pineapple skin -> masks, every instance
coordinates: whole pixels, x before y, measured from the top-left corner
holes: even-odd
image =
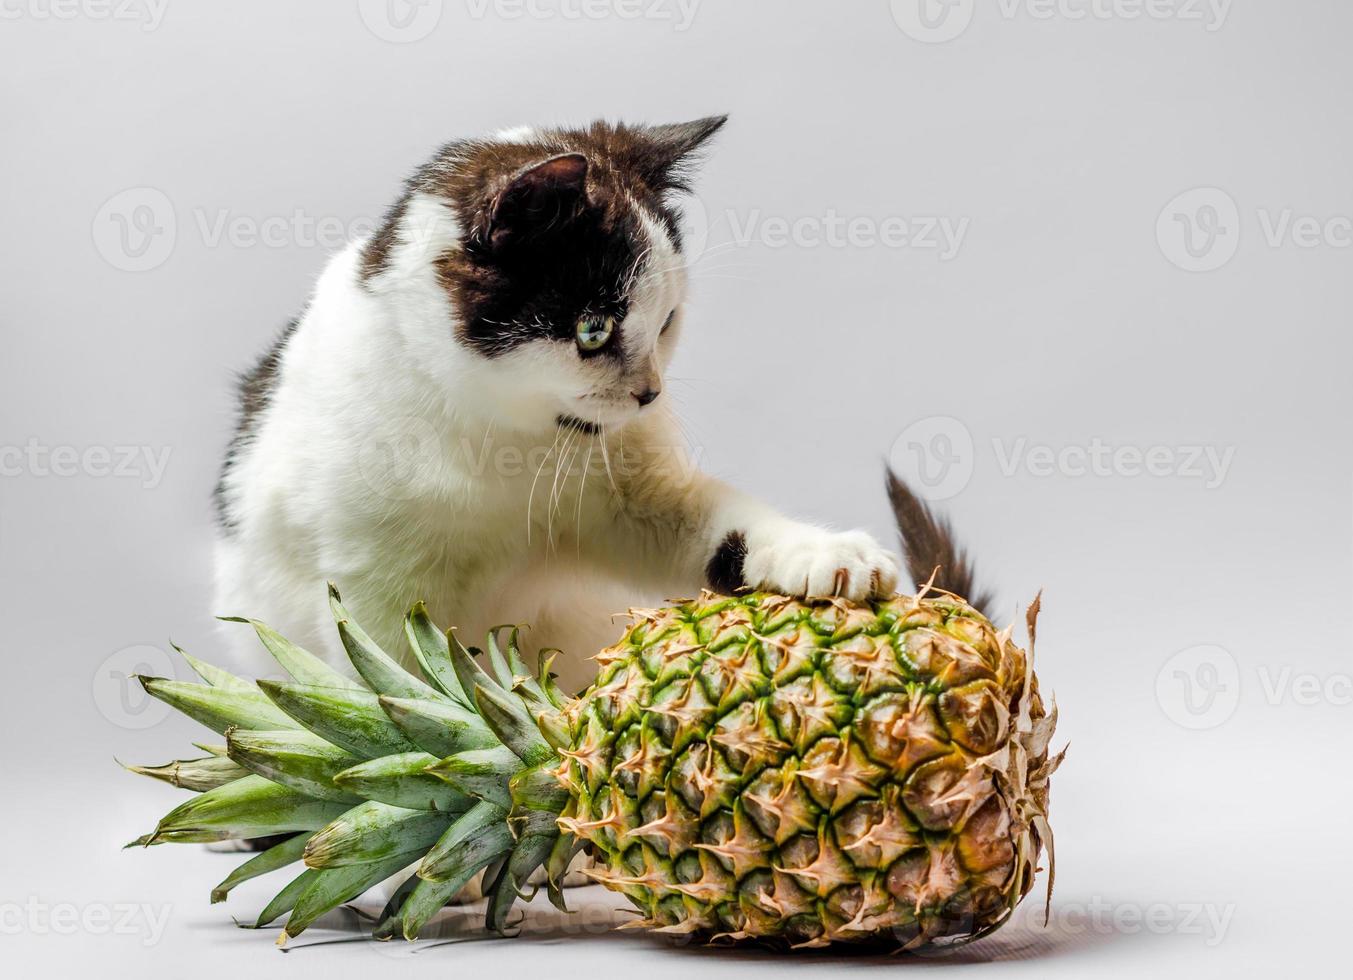
[[[1032,886],[1040,850],[1052,843],[1047,821],[1048,777],[1062,759],[1047,756],[1056,715],[1045,711],[1026,653],[960,597],[923,593],[863,604],[756,593],[734,597],[708,595],[664,609],[631,611],[635,621],[618,643],[596,656],[600,669],[595,685],[563,710],[569,740],[555,774],[571,797],[558,823],[600,862],[592,877],[624,895],[644,914],[634,926],[710,939],[771,939],[808,946],[867,941],[913,948],[938,941],[975,938],[1000,925]],[[1028,617],[1032,639],[1038,603]]]

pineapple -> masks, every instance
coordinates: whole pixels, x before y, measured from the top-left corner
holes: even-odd
[[[712,940],[770,940],[797,946],[874,941],[907,948],[979,937],[1000,925],[1032,886],[1041,849],[1053,845],[1047,820],[1048,780],[1062,758],[1047,754],[1057,712],[1045,712],[1028,656],[963,599],[932,590],[865,604],[758,593],[702,597],[658,610],[636,611],[620,642],[598,654],[596,683],[575,699],[557,689],[547,659],[534,675],[521,661],[515,629],[494,630],[479,657],[433,625],[421,603],[406,618],[406,633],[422,678],[403,669],[351,619],[331,586],[331,603],[339,634],[361,681],[338,672],[260,623],[251,624],[293,681],[251,683],[188,657],[203,684],[142,677],[145,690],[225,736],[204,758],[136,770],[198,792],[134,844],[284,837],[237,869],[211,893],[218,902],[242,881],[298,863],[304,867],[261,912],[259,926],[288,915],[282,940],[300,933],[323,913],[411,867],[374,928],[377,938],[414,938],[433,915],[482,871],[488,929],[502,931],[531,874],[544,866],[549,897],[562,909],[561,875],[581,849],[594,859],[589,876],[625,896],[642,913],[635,925]],[[1027,615],[1031,650],[1038,602]]]

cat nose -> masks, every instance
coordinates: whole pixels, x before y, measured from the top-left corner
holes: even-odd
[[[656,388],[647,388],[640,392],[634,392],[633,395],[641,407],[647,406],[659,397],[662,389]]]

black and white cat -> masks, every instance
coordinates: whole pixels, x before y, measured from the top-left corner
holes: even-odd
[[[403,651],[402,614],[415,599],[425,599],[435,620],[473,638],[496,623],[531,623],[534,640],[568,652],[556,665],[566,688],[590,679],[585,657],[615,640],[610,614],[643,600],[755,585],[788,593],[858,597],[894,590],[898,561],[865,532],[837,533],[795,521],[697,471],[662,398],[665,369],[681,332],[687,278],[674,197],[686,190],[694,157],[725,121],[720,117],[654,128],[597,122],[586,129],[519,130],[448,144],[413,176],[377,234],[332,257],[306,310],[243,382],[243,410],[219,488],[218,611],[256,616],[312,650],[337,653],[323,582],[335,580],[357,619],[391,651]]]

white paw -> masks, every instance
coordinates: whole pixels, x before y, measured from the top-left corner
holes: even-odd
[[[756,587],[795,596],[837,596],[852,600],[891,595],[895,589],[899,574],[899,560],[864,531],[832,532],[806,525],[792,525],[766,534],[752,536],[743,568],[745,580]]]

